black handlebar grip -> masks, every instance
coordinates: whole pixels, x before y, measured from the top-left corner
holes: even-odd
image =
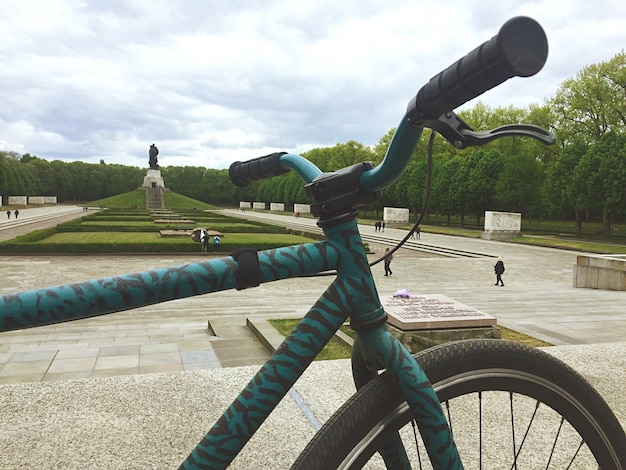
[[[508,20],[501,28],[498,34],[475,49],[429,81],[409,103],[407,113],[410,121],[420,121],[437,118],[444,113],[450,111],[514,76],[528,77],[537,73],[544,65],[548,52],[547,38],[541,25],[532,18],[520,16]]]
[[[280,167],[278,161],[280,156],[286,154],[286,152],[279,152],[256,158],[243,162],[238,161],[231,164],[229,168],[229,177],[232,183],[239,187],[243,187],[254,181],[281,175],[289,171]]]

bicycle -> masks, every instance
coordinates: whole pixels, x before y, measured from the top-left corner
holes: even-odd
[[[353,350],[352,369],[357,392],[319,430],[292,466],[301,469],[358,468],[412,468],[411,461],[438,469],[463,469],[462,461],[488,468],[548,465],[612,468],[626,468],[626,437],[620,424],[604,400],[578,373],[545,352],[498,340],[471,340],[439,346],[413,356],[386,329],[386,315],[379,299],[356,222],[357,207],[375,201],[383,189],[397,179],[405,169],[424,128],[429,127],[460,148],[511,135],[529,136],[551,145],[555,137],[539,127],[524,125],[507,126],[487,132],[475,132],[451,110],[514,76],[532,76],[542,68],[547,56],[547,39],[540,25],[528,17],[515,17],[504,24],[499,33],[429,81],[411,101],[380,166],[366,162],[326,174],[301,156],[280,152],[230,166],[232,183],[239,185],[294,170],[304,179],[308,195],[315,201],[311,208],[327,238],[323,241],[262,251],[243,249],[222,258],[3,296],[0,302],[1,332],[99,315],[222,290],[251,288],[266,282],[331,272],[336,278],[290,334],[189,455],[180,468],[226,468],[346,319],[357,333]],[[468,402],[478,400],[471,413]],[[433,140],[431,134],[429,157],[431,161]]]

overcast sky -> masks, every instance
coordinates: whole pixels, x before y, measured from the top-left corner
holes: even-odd
[[[147,168],[149,144],[158,145],[160,165],[190,165],[224,169],[234,162],[281,150],[298,153],[353,140],[372,146],[401,120],[409,100],[428,79],[495,34],[508,18],[519,15],[532,16],[544,26],[551,49],[544,69],[535,77],[511,80],[479,98],[492,107],[540,104],[554,95],[560,84],[587,65],[609,60],[626,47],[626,4],[625,0],[367,0],[156,0],[2,0],[0,7],[0,150],[28,153],[50,160],[119,163]]]

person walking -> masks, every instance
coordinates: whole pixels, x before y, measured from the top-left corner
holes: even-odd
[[[11,214],[11,210],[7,210],[7,219],[10,219]]]
[[[214,250],[213,250],[216,254],[219,250],[219,247],[220,237],[217,235],[216,234],[213,238],[213,246]]]
[[[200,231],[200,235],[201,251],[204,252],[208,252],[208,235],[205,229],[201,227]]]
[[[497,285],[504,286],[504,284],[502,279],[502,275],[505,271],[505,267],[501,257],[499,257],[498,260],[494,266],[494,270],[496,275],[496,281],[495,286],[499,286]]]
[[[16,220],[18,218],[19,214],[19,210],[16,209],[14,212]]]
[[[384,268],[385,272],[384,276],[391,276],[392,272],[390,268],[391,261],[393,260],[393,255],[389,253],[389,248],[385,248]]]

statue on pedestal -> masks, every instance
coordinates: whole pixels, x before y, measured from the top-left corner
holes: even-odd
[[[150,169],[158,170],[159,168],[158,163],[158,159],[157,157],[159,152],[157,147],[156,147],[154,143],[150,146],[149,153],[149,165]]]

